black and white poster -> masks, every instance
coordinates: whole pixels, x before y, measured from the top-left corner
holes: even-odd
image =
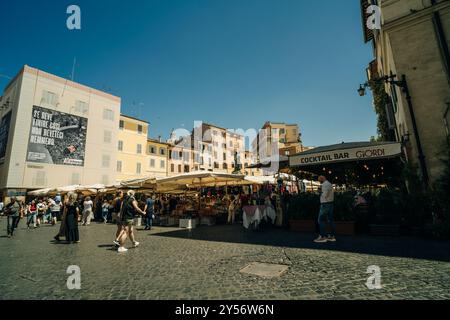
[[[6,153],[10,127],[11,121],[12,112],[10,111],[9,113],[4,116],[1,120],[0,125],[0,159],[2,159],[5,157]]]
[[[27,161],[31,162],[61,165],[84,166],[86,140],[88,119],[81,117],[37,106],[33,106],[33,110],[30,134],[28,144]]]

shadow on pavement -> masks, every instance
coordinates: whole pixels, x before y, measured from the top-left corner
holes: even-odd
[[[337,237],[337,242],[333,243],[317,244],[313,242],[314,238],[318,235],[312,234],[306,234],[298,233],[272,227],[259,231],[249,231],[238,225],[220,225],[216,226],[202,226],[192,230],[181,229],[171,230],[167,230],[157,227],[149,236],[167,237],[194,240],[223,242],[296,248],[302,249],[323,250],[395,257],[432,260],[450,262],[450,243],[411,237],[382,237],[364,236],[360,235],[356,236],[345,236]]]

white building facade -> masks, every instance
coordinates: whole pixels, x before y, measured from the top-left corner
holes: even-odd
[[[15,78],[6,87],[0,101],[0,190],[3,199],[13,196],[24,196],[28,190],[67,185],[78,184],[88,185],[98,183],[110,184],[116,181],[116,162],[121,99],[110,94],[67,80],[25,65]]]

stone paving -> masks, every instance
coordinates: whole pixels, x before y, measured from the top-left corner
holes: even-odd
[[[58,244],[51,242],[59,227],[44,226],[35,230],[26,230],[24,220],[20,224],[19,229],[13,239],[6,238],[6,219],[0,217],[0,299],[219,299],[229,300],[240,299],[286,299],[290,300],[307,299],[450,299],[450,243],[410,238],[380,238],[364,236],[338,238],[338,242],[317,245],[312,242],[314,235],[304,235],[274,228],[258,232],[244,231],[241,226],[223,226],[201,227],[191,231],[174,228],[155,227],[152,231],[138,231],[137,236],[142,246],[119,255],[111,246],[116,226],[95,223],[87,227],[80,227],[81,243],[76,245]],[[238,272],[253,262],[280,264],[290,267],[281,277],[263,278]],[[366,287],[367,267],[375,264],[381,268],[382,289],[370,290]],[[67,277],[66,270],[69,265],[78,265],[81,269],[81,290],[68,290],[66,285]]]

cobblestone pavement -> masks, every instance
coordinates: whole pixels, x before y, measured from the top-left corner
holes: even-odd
[[[111,246],[116,226],[97,224],[80,228],[81,243],[77,245],[56,244],[51,240],[59,227],[44,226],[38,229],[27,231],[23,219],[14,238],[6,238],[6,218],[0,218],[0,299],[244,299],[450,299],[450,243],[408,238],[340,237],[337,242],[317,245],[312,243],[313,235],[304,235],[277,229],[270,229],[259,232],[244,232],[240,226],[223,226],[201,227],[192,231],[158,227],[150,232],[138,231],[137,236],[142,246],[120,255]],[[238,271],[252,262],[275,263],[289,266],[288,270],[282,277],[269,279],[243,274]],[[380,266],[382,274],[382,290],[369,290],[366,286],[367,268],[372,265]],[[81,290],[68,290],[66,286],[67,277],[66,270],[69,265],[78,265],[81,269]]]

